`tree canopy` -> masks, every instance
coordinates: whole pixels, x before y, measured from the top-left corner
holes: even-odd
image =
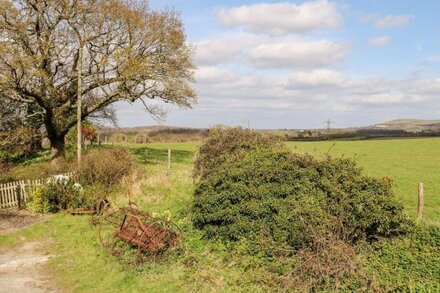
[[[49,1],[27,0],[0,0],[0,99],[33,106],[34,115],[40,115],[51,144],[53,159],[64,154],[64,138],[67,133],[76,123],[78,84],[78,75],[82,76],[81,83],[82,120],[91,117],[104,118],[113,117],[111,105],[118,101],[141,102],[149,113],[160,116],[162,109],[149,101],[156,99],[184,107],[190,107],[196,100],[196,94],[191,85],[193,80],[194,68],[191,58],[192,54],[191,46],[187,44],[183,24],[179,14],[172,10],[152,11],[148,7],[129,0],[65,0]]]

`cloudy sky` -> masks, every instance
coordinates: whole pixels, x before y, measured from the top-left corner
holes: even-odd
[[[380,0],[374,1],[257,1],[158,0],[152,0],[149,5],[154,9],[172,7],[181,12],[185,25],[188,39],[196,48],[194,59],[197,67],[195,87],[199,95],[199,101],[190,111],[170,107],[167,119],[161,124],[197,127],[208,127],[215,124],[246,125],[248,120],[252,128],[321,128],[327,117],[336,123],[334,127],[363,126],[399,118],[440,119],[440,1],[435,0],[407,1]],[[117,104],[120,126],[136,126],[159,124],[137,105]]]

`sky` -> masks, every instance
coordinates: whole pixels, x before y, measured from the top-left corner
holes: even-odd
[[[194,86],[198,94],[198,101],[191,110],[168,106],[168,115],[165,121],[156,121],[143,110],[141,105],[122,103],[116,105],[120,127],[155,125],[159,124],[192,127],[208,127],[219,124],[234,126],[238,125],[261,129],[296,128],[322,128],[326,119],[334,121],[334,127],[350,127],[365,126],[400,118],[429,119],[440,119],[440,0],[403,1],[384,0],[368,1],[227,1],[184,0],[152,0],[148,2],[152,10],[171,8],[181,12],[188,40],[195,48],[194,62],[197,67]]]

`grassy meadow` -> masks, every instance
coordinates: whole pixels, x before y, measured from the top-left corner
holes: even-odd
[[[142,209],[159,213],[169,211],[173,220],[183,229],[184,235],[181,250],[171,253],[156,263],[146,263],[140,267],[108,255],[99,244],[97,228],[90,225],[88,217],[78,216],[71,216],[61,213],[52,216],[48,221],[40,223],[18,232],[0,236],[0,250],[17,245],[21,239],[34,240],[52,238],[51,253],[56,256],[51,260],[48,270],[62,286],[73,292],[202,292],[256,292],[276,290],[274,277],[262,269],[257,258],[239,256],[226,245],[203,239],[200,232],[192,228],[190,207],[194,186],[191,176],[193,159],[198,143],[160,143],[162,144],[130,145],[131,152],[139,163],[135,177],[128,179],[109,199],[120,207],[126,205],[129,193],[132,200]],[[329,153],[335,156],[355,157],[369,175],[391,177],[396,181],[395,192],[402,201],[411,217],[415,217],[417,202],[417,182],[425,183],[425,212],[424,217],[428,222],[438,224],[440,219],[440,173],[437,169],[440,165],[440,139],[412,139],[410,140],[390,140],[318,142],[288,142],[287,146],[292,150],[311,153],[318,156]],[[405,255],[405,247],[403,243],[400,252],[406,258],[400,263],[389,263],[388,271],[381,271],[373,266],[369,268],[386,288],[407,280],[416,280],[423,269],[394,269],[394,267],[404,268],[412,257],[423,257],[424,251],[420,250],[420,256]],[[172,170],[167,169],[167,148],[172,148]],[[435,277],[427,276],[427,282],[436,285]],[[395,250],[389,250],[389,258],[395,257]],[[386,258],[388,252],[386,246],[383,250]]]
[[[329,153],[334,156],[341,156],[355,158],[359,165],[363,167],[366,173],[373,176],[384,176],[391,177],[395,183],[395,193],[405,206],[408,214],[415,219],[417,211],[418,182],[424,182],[424,219],[430,222],[440,223],[440,138],[427,138],[425,139],[399,139],[381,140],[347,141],[305,142],[288,142],[287,144],[290,149],[301,152],[307,152],[317,156]]]
[[[394,189],[397,196],[402,202],[410,216],[416,218],[417,212],[418,182],[424,183],[424,219],[430,223],[440,223],[440,138],[423,138],[421,139],[399,139],[377,140],[349,141],[292,142],[286,142],[287,147],[293,151],[310,153],[315,156],[322,156],[328,153],[332,156],[354,158],[364,169],[367,174],[373,176],[384,176],[392,178],[395,184]],[[173,151],[173,162],[191,167],[193,156],[197,149],[198,143],[148,144],[149,152],[153,159],[165,161],[167,156],[166,151],[170,147]],[[143,160],[144,150],[143,145],[133,145],[133,150],[139,160]]]

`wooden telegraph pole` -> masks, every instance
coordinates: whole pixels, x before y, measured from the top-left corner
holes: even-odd
[[[79,45],[78,64],[77,69],[78,79],[77,84],[78,82],[77,97],[77,158],[78,168],[79,168],[81,164],[81,160],[82,134],[82,70],[83,56],[82,43],[80,40]]]

